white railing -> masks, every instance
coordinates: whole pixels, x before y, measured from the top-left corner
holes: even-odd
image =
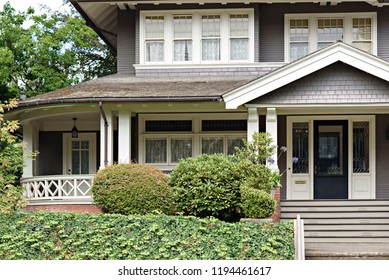
[[[24,195],[28,201],[45,200],[71,200],[75,199],[92,200],[91,188],[94,176],[95,175],[60,175],[58,176],[40,176],[29,178],[25,178],[21,180],[24,192]]]
[[[305,260],[305,249],[304,230],[304,220],[300,218],[300,214],[299,216],[298,214],[296,220],[294,220],[294,235],[295,255],[295,259],[298,260]]]

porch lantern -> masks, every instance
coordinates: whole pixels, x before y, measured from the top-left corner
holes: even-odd
[[[74,124],[74,125],[71,131],[72,137],[73,138],[78,138],[78,130],[76,126],[76,122],[77,118],[73,118]]]

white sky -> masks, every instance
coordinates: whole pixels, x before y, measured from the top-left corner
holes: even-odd
[[[63,0],[8,0],[13,8],[14,8],[18,11],[24,11],[30,6],[34,8],[37,14],[40,14],[40,6],[41,4],[45,5],[54,10],[56,10],[61,9],[61,8],[63,4]],[[6,0],[0,0],[0,9],[2,9],[3,5],[8,1]]]

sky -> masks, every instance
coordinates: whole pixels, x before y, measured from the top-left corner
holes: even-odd
[[[19,11],[24,11],[30,6],[34,8],[37,14],[40,14],[40,5],[42,4],[47,6],[54,10],[56,10],[60,9],[63,5],[63,0],[8,0],[11,4],[12,7]],[[7,0],[0,0],[0,10],[1,10],[3,6]]]

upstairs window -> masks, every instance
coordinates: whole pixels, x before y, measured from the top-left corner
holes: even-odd
[[[241,63],[249,63],[254,62],[254,9],[248,9],[188,10],[158,11],[140,11],[140,64],[202,64]]]
[[[146,62],[160,62],[164,61],[164,16],[145,16],[145,44]]]
[[[221,37],[220,30],[221,21],[220,19],[220,15],[203,15],[201,20],[202,24],[202,61],[220,61],[220,40],[221,42],[220,35]]]
[[[231,14],[230,17],[230,60],[238,60],[244,61],[249,59],[249,18],[248,14]]]
[[[173,16],[174,36],[174,61],[192,61],[192,16],[188,15],[184,16]]]
[[[285,21],[286,25],[285,30],[286,37],[285,40],[286,44],[285,61],[294,61],[314,51],[324,48],[337,41],[342,41],[353,46],[369,53],[376,54],[375,34],[376,32],[376,13],[370,13],[352,14],[347,13],[345,14],[320,14],[306,15],[302,14],[294,15],[285,15]]]

